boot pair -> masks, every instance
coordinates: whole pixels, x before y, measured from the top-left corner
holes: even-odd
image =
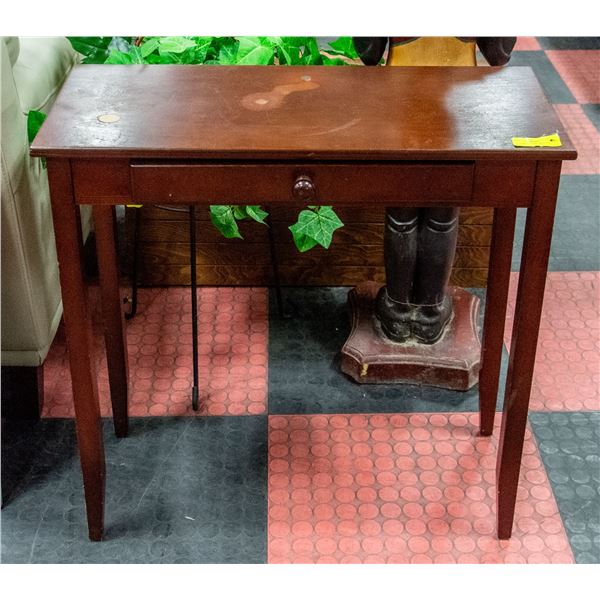
[[[434,344],[441,338],[453,314],[451,296],[447,293],[440,304],[428,305],[414,305],[396,301],[389,297],[385,285],[379,291],[376,301],[376,315],[386,336],[396,342],[403,343],[414,337],[417,341],[426,344]]]

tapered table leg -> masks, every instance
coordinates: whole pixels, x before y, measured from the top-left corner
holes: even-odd
[[[59,265],[66,336],[71,372],[77,435],[83,478],[89,536],[92,541],[101,541],[103,532],[105,473],[105,459],[98,396],[91,323],[82,271],[82,251],[79,209],[74,202],[70,165],[67,159],[48,158],[47,164],[51,195],[54,226]]]
[[[497,526],[499,539],[507,539],[511,537],[529,401],[548,264],[561,162],[538,162],[533,203],[527,211],[527,215],[513,328],[497,461],[496,479],[497,483]]]
[[[115,231],[116,227],[115,207],[96,205],[93,209],[96,237],[96,242],[104,325],[104,332],[113,418],[115,433],[117,437],[126,437],[128,430],[128,363],[123,306],[120,293]]]
[[[486,302],[483,331],[481,368],[479,377],[480,435],[489,436],[493,431],[501,363],[506,312],[516,214],[516,208],[495,208],[490,253]]]

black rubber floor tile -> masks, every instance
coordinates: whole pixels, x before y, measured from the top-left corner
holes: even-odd
[[[600,37],[538,37],[537,39],[544,50],[593,50],[600,49]]]
[[[551,247],[549,270],[556,271],[600,271],[600,213],[598,209],[598,201],[600,197],[600,175],[563,175],[561,179]],[[520,259],[525,222],[526,209],[518,209],[512,264],[512,271],[519,270]]]
[[[2,561],[8,563],[266,563],[267,502],[266,497],[266,464],[267,416],[236,417],[132,419],[130,438],[117,440],[108,421],[104,423],[107,461],[106,520],[105,540],[100,543],[88,542],[85,522],[82,483],[72,421],[44,420],[25,434],[40,451],[54,458],[43,467],[31,466],[27,475],[18,478],[19,486],[13,486],[2,514]],[[10,460],[19,447],[10,443],[17,433],[13,425],[11,433],[3,439],[3,459]],[[44,489],[37,489],[40,480],[44,481]],[[15,480],[16,468],[9,476]]]
[[[3,505],[21,494],[26,483],[29,495],[39,492],[43,498],[47,486],[53,486],[60,477],[59,472],[53,467],[61,462],[73,446],[72,426],[68,420],[56,420],[40,423],[31,421],[2,419],[2,445],[1,462],[2,484],[2,499]],[[42,428],[55,442],[51,445],[46,444],[44,438],[40,433]]]
[[[340,287],[318,288],[284,288],[284,298],[295,307],[291,319],[282,319],[278,317],[273,293],[270,300],[269,346],[269,414],[392,412],[476,411],[478,406],[478,386],[464,393],[426,386],[410,385],[358,384],[341,372],[339,366],[339,353],[350,331],[350,324],[347,309],[347,294],[350,288]],[[471,290],[483,298],[485,290]]]
[[[594,103],[589,103],[585,104],[581,104],[582,107],[587,116],[590,120],[595,125],[596,129],[600,132],[600,104]]]
[[[550,480],[575,558],[578,563],[600,563],[600,412],[542,412],[530,414],[530,418],[544,464]]]
[[[508,67],[528,66],[532,67],[550,102],[556,104],[576,103],[576,101],[573,95],[547,56],[544,51],[519,51],[512,54]]]

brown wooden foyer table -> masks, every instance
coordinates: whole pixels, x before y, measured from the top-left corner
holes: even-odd
[[[516,208],[528,207],[497,462],[497,529],[500,539],[511,534],[538,332],[562,159],[576,159],[575,151],[530,68],[430,68],[174,66],[81,65],[73,69],[31,149],[31,155],[47,159],[76,417],[76,427],[82,469],[90,540],[100,540],[103,536],[105,463],[90,320],[82,272],[82,253],[78,204],[93,204],[111,396],[116,436],[126,436],[128,383],[127,354],[115,248],[115,205],[127,203],[161,204],[290,204],[300,208],[308,204],[371,204],[419,206],[444,205],[494,207],[494,221],[484,326],[479,393],[482,436],[492,432],[497,396]],[[515,149],[510,139],[514,136],[539,136],[560,131],[563,147]]]

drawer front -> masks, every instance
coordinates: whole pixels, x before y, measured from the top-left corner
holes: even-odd
[[[172,204],[197,202],[219,204],[260,204],[264,203],[329,204],[370,204],[377,203],[390,204],[401,203],[426,204],[469,203],[473,194],[474,166],[472,162],[445,163],[407,163],[341,165],[333,164],[198,164],[149,163],[144,162],[131,164],[131,177],[132,195],[135,202],[166,203]]]

